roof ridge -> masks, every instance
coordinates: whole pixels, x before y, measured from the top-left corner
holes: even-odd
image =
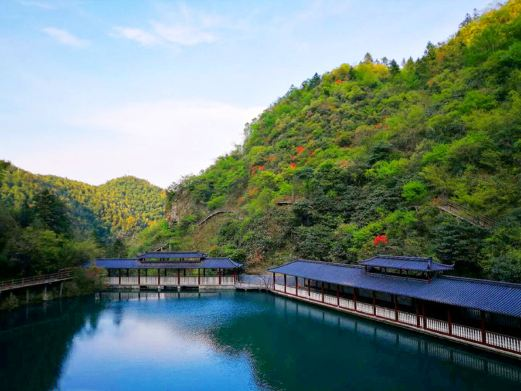
[[[453,280],[467,281],[472,282],[484,284],[503,286],[521,289],[521,284],[519,283],[510,282],[504,281],[498,281],[487,279],[481,279],[468,277],[456,276],[442,275],[437,278],[439,278]]]
[[[356,264],[349,264],[334,262],[323,261],[304,259],[303,259],[298,258],[291,261],[281,265],[275,266],[267,270],[269,270],[278,267],[284,266],[297,262],[306,262],[311,263],[322,264],[338,266],[352,268],[362,268],[360,265]]]
[[[377,255],[365,260],[367,260],[378,258],[393,259],[411,261],[422,261],[427,262],[430,260],[436,263],[440,263],[438,262],[433,260],[432,257],[409,256],[405,256],[385,255]]]

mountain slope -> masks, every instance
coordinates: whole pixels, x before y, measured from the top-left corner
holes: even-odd
[[[163,215],[165,195],[163,190],[143,180],[128,176],[112,180],[100,186],[94,186],[60,177],[36,175],[18,168],[0,160],[0,276],[22,275],[52,271],[56,269],[81,263],[96,255],[111,255],[124,256],[126,252],[124,242]]]
[[[144,180],[129,176],[114,179],[99,186],[94,186],[62,177],[36,175],[8,164],[4,172],[0,190],[0,199],[5,206],[16,210],[22,208],[24,204],[30,203],[35,194],[40,190],[46,188],[51,190],[65,202],[68,208],[68,212],[76,227],[83,232],[90,232],[93,228],[104,237],[112,235],[118,237],[129,237],[152,222],[162,217],[164,206],[164,191]]]
[[[424,56],[416,61],[409,59],[400,67],[393,61],[372,59],[369,55],[357,66],[344,65],[322,76],[316,75],[285,95],[247,126],[245,146],[221,158],[210,168],[171,187],[168,196],[169,220],[172,224],[171,245],[179,247],[193,245],[192,237],[198,237],[198,247],[216,254],[231,255],[244,260],[250,269],[260,269],[293,256],[333,261],[352,262],[375,253],[427,255],[449,263],[455,262],[457,274],[521,281],[521,1],[514,0],[479,17],[466,19],[458,32],[444,44],[428,44]],[[221,216],[214,227],[202,228],[195,223],[219,207],[233,210],[238,214]],[[465,219],[445,212],[441,206],[449,202],[472,216]],[[487,218],[493,222],[485,227],[471,222]]]

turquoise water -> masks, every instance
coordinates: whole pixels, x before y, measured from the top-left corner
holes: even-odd
[[[224,292],[220,293],[189,293],[158,298],[157,294],[121,294],[105,294],[101,301],[91,298],[49,303],[0,315],[0,389],[5,390],[340,390],[491,390],[521,389],[521,368],[517,363],[403,330],[268,294]]]

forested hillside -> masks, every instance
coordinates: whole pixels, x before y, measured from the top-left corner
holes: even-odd
[[[172,186],[168,195],[170,228],[164,223],[155,224],[140,235],[135,248],[165,241],[178,248],[199,248],[245,261],[248,268],[260,270],[270,264],[283,262],[294,256],[330,261],[353,262],[376,253],[432,256],[443,262],[454,263],[458,274],[521,282],[521,2],[516,0],[480,16],[467,16],[458,32],[445,43],[427,45],[424,56],[398,63],[384,58],[377,61],[368,54],[359,65],[342,65],[328,73],[315,76],[290,90],[247,127],[245,144],[199,174]],[[233,212],[220,215],[202,225],[196,223],[218,208]]]
[[[153,221],[160,219],[163,215],[165,198],[163,190],[143,180],[132,177],[124,177],[112,180],[100,186],[94,186],[60,177],[35,175],[0,160],[0,277],[48,272],[64,267],[79,264],[97,255],[126,255],[125,242],[134,235]]]

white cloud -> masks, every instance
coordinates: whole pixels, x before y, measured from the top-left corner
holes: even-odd
[[[42,31],[46,34],[60,43],[64,45],[76,47],[84,47],[88,45],[89,41],[80,38],[72,34],[65,30],[53,27],[45,27]]]
[[[191,46],[206,43],[212,43],[218,40],[215,34],[189,26],[170,26],[159,23],[153,23],[153,29],[157,36],[159,37],[164,41],[168,43],[178,44],[184,46]]]
[[[152,21],[150,30],[131,27],[123,27],[119,26],[113,28],[113,35],[119,37],[134,41],[144,46],[149,46],[159,44],[170,44],[184,46],[193,46],[201,44],[215,43],[218,39],[215,33],[210,32],[198,27],[185,24],[178,24],[170,25]]]
[[[44,156],[31,156],[34,166],[38,165],[40,172],[51,172],[57,175],[80,178],[91,183],[98,184],[114,177],[128,174],[146,178],[152,182],[164,187],[186,175],[193,174],[209,166],[218,157],[231,151],[235,145],[243,141],[244,124],[250,121],[263,110],[259,107],[241,107],[215,101],[186,101],[164,100],[162,101],[138,102],[110,108],[97,110],[69,119],[69,125],[87,130],[92,133],[92,137],[85,137],[84,142],[61,147],[60,153],[53,154],[54,160],[44,159]],[[24,167],[31,168],[28,163]]]
[[[186,46],[191,46],[214,43],[219,40],[219,34],[225,30],[238,28],[236,23],[231,20],[220,15],[205,12],[198,9],[192,8],[183,3],[172,6],[163,4],[160,8],[160,17],[150,20],[147,27],[118,26],[113,28],[113,35],[135,41],[143,45],[152,45],[156,44]]]
[[[114,31],[114,35],[120,37],[128,39],[139,43],[145,46],[153,45],[159,42],[159,38],[153,34],[148,32],[141,29],[128,27],[116,27],[112,30]]]

